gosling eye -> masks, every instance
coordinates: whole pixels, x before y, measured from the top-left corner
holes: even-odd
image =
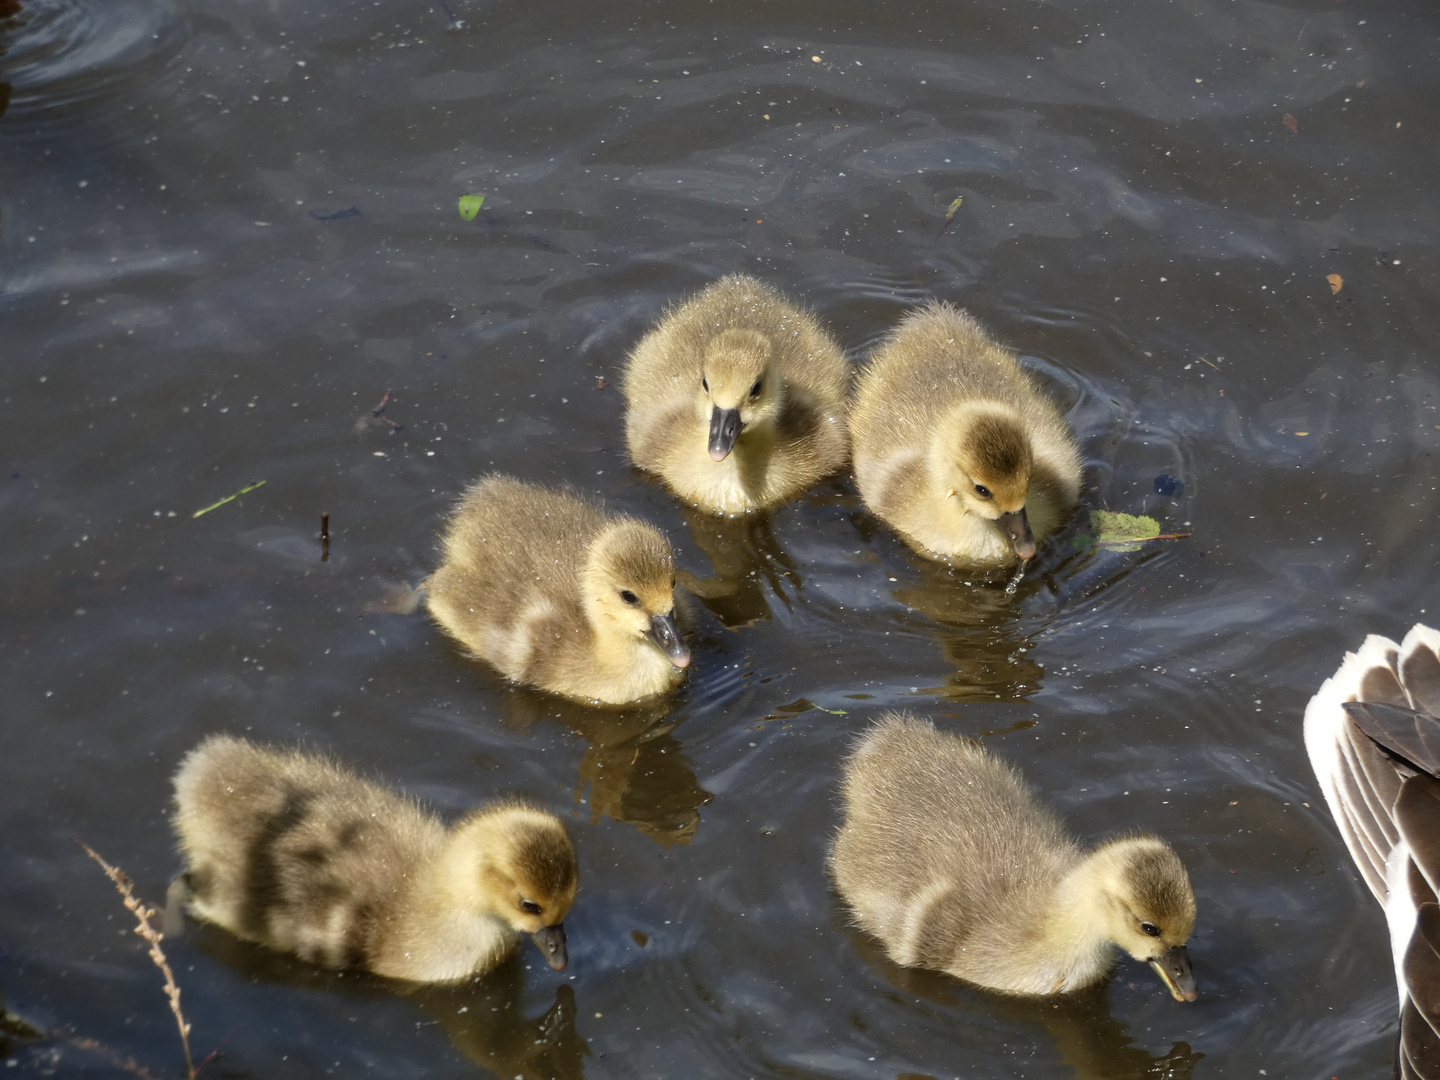
[[[621,591],[619,595],[624,603],[631,606],[635,606],[639,604],[639,599],[636,594],[627,589]]]
[[[1141,922],[1140,927],[1144,933],[1152,937],[1156,937],[1160,935],[1160,928],[1151,922]]]
[[[534,915],[539,915],[542,909],[538,903],[530,900],[522,900],[520,906],[525,912]]]
[[[759,396],[762,389],[763,379],[757,379],[757,380],[750,389],[750,397],[755,398]]]
[[[708,378],[702,375],[702,387],[705,393],[709,394]]]
[[[992,498],[992,492],[982,484],[976,483],[974,487],[975,492],[981,497],[987,499]]]

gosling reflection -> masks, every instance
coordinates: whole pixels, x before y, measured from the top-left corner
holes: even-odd
[[[700,823],[700,808],[712,801],[713,795],[700,786],[681,744],[672,734],[681,721],[670,718],[667,702],[654,701],[623,708],[595,709],[516,686],[502,697],[503,719],[510,729],[524,733],[542,721],[558,721],[589,743],[579,768],[575,799],[588,801],[594,822],[604,815],[630,825],[665,848],[685,846],[694,838]]]
[[[471,1061],[492,1071],[498,1077],[531,1080],[584,1080],[583,1060],[592,1052],[574,1028],[577,1011],[575,990],[566,982],[556,987],[554,1003],[538,1017],[525,1017],[520,1003],[524,980],[521,958],[514,958],[485,978],[457,986],[423,988],[414,995],[421,1007],[438,1021],[454,1047]]]
[[[989,994],[934,971],[901,967],[887,959],[878,940],[851,927],[845,927],[854,950],[871,969],[900,990],[964,1013],[983,1015],[1009,1025],[1024,1025],[1043,1028],[1063,1061],[1073,1069],[1076,1080],[1191,1080],[1195,1064],[1205,1056],[1183,1042],[1175,1042],[1167,1054],[1156,1056],[1136,1045],[1126,1026],[1112,1017],[1108,1000],[1108,980],[1073,993],[1039,1000]]]
[[[545,969],[531,958],[513,955],[484,976],[453,985],[427,985],[388,980],[362,971],[336,971],[320,968],[241,940],[205,924],[190,924],[186,931],[187,944],[253,981],[281,985],[301,991],[341,994],[354,999],[372,1000],[391,995],[411,999],[438,1022],[457,1051],[499,1077],[522,1077],[526,1080],[584,1080],[583,1060],[591,1052],[575,1029],[576,997],[568,982],[557,985],[553,1004],[537,1016],[526,1016],[522,1003],[526,967]]]
[[[680,582],[728,628],[747,626],[770,617],[771,611],[767,591],[788,605],[787,590],[799,590],[801,582],[793,561],[787,556],[773,535],[770,515],[764,512],[732,517],[716,517],[690,505],[681,507],[695,545],[707,555],[715,576],[702,579],[681,569],[677,575]]]
[[[954,568],[918,559],[912,561],[915,583],[893,590],[894,599],[942,624],[935,634],[943,655],[954,668],[938,695],[952,701],[1024,701],[1040,689],[1045,670],[1028,656],[1034,636],[1017,632],[1021,617],[1020,605],[1004,592],[1005,573]]]

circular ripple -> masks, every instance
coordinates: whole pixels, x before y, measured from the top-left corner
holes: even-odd
[[[170,0],[32,0],[21,9],[20,14],[0,26],[0,69],[12,92],[5,118],[8,125],[18,120],[48,121],[82,114],[95,103],[110,100],[156,76],[177,51],[183,39],[183,23]]]

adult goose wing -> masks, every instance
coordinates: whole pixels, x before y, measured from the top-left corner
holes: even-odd
[[[1390,931],[1400,1004],[1400,1030],[1395,1072],[1403,1078],[1440,1078],[1440,904],[1440,748],[1440,632],[1417,623],[1401,644],[1373,634],[1322,686],[1305,709],[1305,739],[1312,765],[1341,834],[1368,886],[1384,908]]]

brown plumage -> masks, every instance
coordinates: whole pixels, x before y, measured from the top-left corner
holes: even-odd
[[[933,302],[908,314],[877,350],[859,376],[851,423],[855,477],[867,506],[926,557],[985,566],[1004,566],[1035,555],[1035,541],[1062,524],[1078,500],[1081,465],[1073,436],[1056,407],[1021,368],[1012,353],[993,342],[973,318],[948,304]]]
[[[494,474],[475,483],[459,502],[443,534],[444,560],[426,584],[428,608],[435,621],[475,654],[510,678],[576,700],[619,705],[668,690],[682,682],[690,657],[674,621],[674,559],[669,543],[656,528],[637,519],[608,514],[585,498]]]
[[[659,474],[678,496],[714,513],[747,512],[780,504],[842,466],[848,454],[845,414],[850,373],[843,353],[814,316],[790,304],[779,293],[750,276],[732,274],[670,310],[630,353],[624,378],[627,447],[636,466]]]
[[[932,968],[991,989],[1012,994],[1045,995],[1079,989],[1104,977],[1114,965],[1114,944],[1154,967],[1177,1000],[1192,1000],[1196,993],[1185,945],[1194,923],[1194,898],[1184,866],[1165,842],[1146,834],[1115,838],[1083,853],[1055,815],[1040,803],[1018,772],[970,740],[936,731],[931,723],[906,713],[889,713],[864,734],[846,761],[842,788],[846,815],[834,846],[831,865],[837,887],[859,926],[879,939],[892,960],[904,966]]]
[[[448,828],[409,799],[360,778],[325,757],[258,746],[239,738],[216,734],[189,753],[176,773],[174,825],[186,863],[190,912],[245,939],[332,968],[363,968],[383,976],[426,982],[454,981],[490,969],[512,950],[522,934],[531,934],[553,968],[563,969],[567,958],[562,921],[574,898],[578,878],[573,850],[562,823],[553,815],[518,802],[498,803],[474,812]]]

